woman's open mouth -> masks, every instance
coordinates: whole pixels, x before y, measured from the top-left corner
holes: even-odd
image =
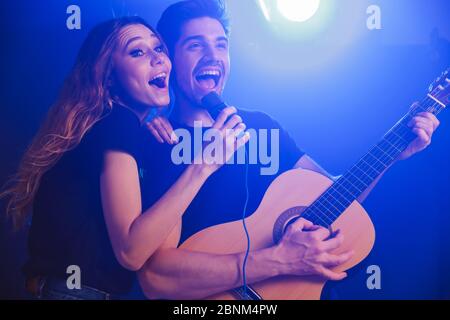
[[[166,82],[167,77],[167,73],[163,72],[161,72],[152,78],[148,83],[151,86],[153,86],[157,88],[162,89],[167,87],[167,80]]]

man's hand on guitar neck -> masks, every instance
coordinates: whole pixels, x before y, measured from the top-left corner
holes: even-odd
[[[419,152],[423,150],[430,145],[432,138],[433,134],[438,127],[440,123],[434,114],[427,112],[419,112],[416,116],[412,118],[408,125],[411,129],[413,133],[417,134],[417,138],[411,142],[405,150],[399,155],[398,159],[402,160],[406,159]],[[414,103],[411,108],[417,107],[417,103]]]
[[[440,123],[434,114],[427,112],[421,112],[411,119],[408,125],[411,129],[413,133],[417,135],[417,138],[413,140],[403,152],[399,154],[397,160],[404,160],[409,158],[413,155],[423,150],[428,147],[431,143],[432,138],[433,134],[438,127]],[[389,168],[389,167],[384,170],[360,196],[357,200],[361,203],[365,200],[384,174]],[[418,103],[414,103],[411,108],[415,108]]]
[[[397,160],[404,160],[409,158],[413,155],[425,149],[430,145],[433,135],[440,123],[434,114],[427,112],[421,112],[412,118],[408,125],[413,133],[417,135],[416,139],[413,140],[403,152],[399,154]],[[320,165],[307,155],[303,155],[294,166],[294,168],[300,168],[314,171],[324,175],[334,181],[336,181],[339,176],[333,176],[320,166]],[[357,199],[361,204],[365,200],[384,174],[390,167],[388,167],[377,177]],[[415,103],[410,107],[412,109],[417,107],[419,103]]]

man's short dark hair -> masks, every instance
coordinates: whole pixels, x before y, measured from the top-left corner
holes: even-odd
[[[225,2],[222,0],[184,0],[171,5],[164,11],[157,25],[157,30],[162,37],[168,48],[170,56],[173,56],[175,45],[181,34],[181,30],[184,24],[190,20],[205,17],[209,17],[218,20],[223,27],[226,35],[229,34],[230,23]]]

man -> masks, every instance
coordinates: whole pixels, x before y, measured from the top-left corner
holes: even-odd
[[[245,183],[247,178],[250,196],[246,216],[254,212],[271,182],[284,171],[295,168],[309,169],[335,179],[300,149],[278,123],[264,113],[247,111],[240,109],[228,108],[222,112],[220,121],[229,116],[238,122],[242,121],[249,128],[275,130],[280,134],[277,140],[268,139],[269,150],[278,150],[279,160],[276,174],[262,175],[263,163],[250,163],[247,177],[244,164],[228,164],[223,166],[209,179],[184,214],[183,219],[163,245],[139,273],[140,282],[144,292],[149,298],[170,299],[196,299],[241,286],[243,282],[242,267],[245,253],[225,255],[200,253],[178,248],[181,243],[194,233],[210,226],[240,219],[246,200]],[[173,65],[172,83],[175,95],[175,108],[170,120],[175,129],[183,129],[195,134],[194,123],[201,123],[204,131],[213,125],[214,120],[206,110],[201,107],[201,99],[212,90],[221,95],[230,71],[229,47],[228,40],[229,28],[224,5],[218,1],[189,0],[176,3],[165,10],[159,22],[157,28],[167,44]],[[326,228],[315,226],[305,219],[299,219],[290,226],[280,242],[272,247],[250,252],[246,267],[246,279],[249,284],[279,275],[319,275],[332,280],[341,280],[347,275],[343,272],[336,272],[331,269],[351,259],[352,251],[336,255],[331,252],[342,244],[344,234],[332,235]],[[171,145],[163,144],[152,150],[147,170],[152,179],[153,186],[143,191],[148,201],[155,201],[181,172],[183,166],[173,164]],[[431,113],[421,113],[410,124],[417,137],[398,158],[405,159],[426,147],[439,123]],[[170,129],[163,119],[156,119],[149,127],[159,141],[170,140]],[[362,202],[376,183],[378,179],[357,199]]]

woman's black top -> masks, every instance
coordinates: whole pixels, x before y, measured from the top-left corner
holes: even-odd
[[[132,156],[141,168],[141,153],[146,141],[143,128],[137,116],[129,109],[116,105],[108,115],[98,122],[87,132],[78,146],[64,155],[42,178],[35,200],[28,243],[29,249],[29,258],[23,270],[27,276],[39,275],[67,279],[72,273],[67,272],[68,266],[77,265],[81,271],[81,284],[89,286],[114,294],[126,294],[131,288],[135,279],[135,273],[127,270],[120,265],[115,257],[106,227],[102,206],[100,188],[100,178],[104,165],[104,155],[109,150],[122,151]]]

